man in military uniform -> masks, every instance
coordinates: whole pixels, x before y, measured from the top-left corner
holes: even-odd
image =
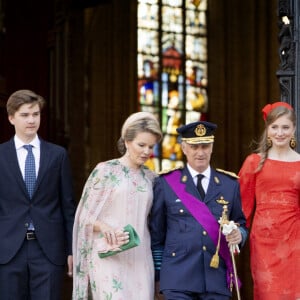
[[[210,165],[211,154],[213,150],[214,132],[217,126],[209,122],[194,122],[176,129],[182,140],[181,146],[187,161],[185,168],[162,172],[155,182],[154,189],[154,199],[150,221],[152,251],[155,265],[156,286],[163,294],[165,300],[228,300],[232,294],[232,286],[238,281],[234,271],[235,267],[229,247],[239,248],[235,245],[243,246],[248,234],[245,224],[245,218],[241,206],[239,183],[235,174],[218,169],[213,169]],[[221,233],[220,226],[220,220],[225,210],[228,220],[234,221],[237,226],[226,236]]]

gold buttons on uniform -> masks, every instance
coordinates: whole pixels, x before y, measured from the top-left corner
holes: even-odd
[[[176,255],[175,251],[174,253],[173,251],[172,256],[175,257]]]
[[[206,246],[204,246],[202,247],[203,251],[206,251]]]
[[[205,237],[207,234],[207,233],[204,229],[203,234]]]
[[[180,213],[184,213],[184,210],[182,209],[179,210]]]

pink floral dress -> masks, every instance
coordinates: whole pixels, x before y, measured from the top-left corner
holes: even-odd
[[[99,300],[154,300],[154,276],[153,263],[150,246],[150,236],[148,228],[148,216],[152,203],[153,194],[152,187],[155,174],[151,171],[144,167],[134,170],[124,166],[117,160],[111,160],[97,165],[90,175],[85,185],[80,202],[77,209],[73,232],[73,257],[74,261],[73,284],[73,300],[80,300],[90,299]],[[132,225],[136,230],[140,238],[140,245],[136,247],[106,258],[99,258],[98,253],[101,236],[93,231],[93,224],[97,219],[115,228],[122,228],[128,224]]]

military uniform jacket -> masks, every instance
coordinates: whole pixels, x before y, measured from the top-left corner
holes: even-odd
[[[151,242],[152,251],[155,264],[156,276],[156,280],[160,280],[160,286],[161,290],[174,290],[187,291],[199,293],[212,292],[230,296],[231,294],[227,284],[226,275],[226,266],[221,256],[218,269],[210,267],[210,262],[217,248],[206,231],[190,213],[166,181],[164,175],[160,175],[156,180],[154,187],[154,200],[150,218]],[[213,169],[211,169],[211,176],[207,192],[203,201],[218,221],[222,214],[223,206],[218,200],[223,200],[227,201],[229,220],[233,220],[241,225],[247,233],[245,219],[241,206],[239,183],[236,178]],[[185,190],[201,201],[199,193],[187,168],[186,167],[181,170],[181,180],[186,186]]]

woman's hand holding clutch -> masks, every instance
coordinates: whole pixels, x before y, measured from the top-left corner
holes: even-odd
[[[96,221],[93,228],[94,232],[100,232],[105,239],[107,244],[115,248],[123,245],[129,242],[129,233],[122,228],[120,229],[115,229],[105,223],[98,221]]]
[[[98,250],[98,254],[100,258],[105,258],[105,257],[114,255],[120,252],[128,250],[137,246],[141,243],[138,235],[134,228],[128,223],[123,229],[116,230],[114,233],[113,243],[108,243],[107,239],[110,239],[111,235],[109,230],[107,235],[100,235],[100,239],[96,239],[94,242]]]

